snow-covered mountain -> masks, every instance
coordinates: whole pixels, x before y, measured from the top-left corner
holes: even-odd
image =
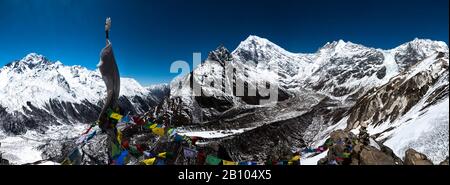
[[[131,79],[121,78],[121,107],[132,112],[141,112],[149,109],[160,119],[169,118],[172,126],[178,126],[179,134],[204,137],[203,144],[219,146],[232,161],[263,161],[269,159],[278,159],[283,155],[307,146],[321,146],[332,132],[341,129],[357,133],[360,127],[366,125],[373,140],[391,148],[394,154],[402,158],[409,147],[427,155],[435,164],[448,157],[449,91],[448,77],[449,51],[446,42],[417,39],[388,50],[373,48],[340,40],[327,43],[314,53],[292,53],[266,39],[255,36],[250,36],[231,52],[222,45],[208,54],[208,58],[188,74],[173,80],[170,84],[144,87]],[[13,151],[19,150],[12,143],[30,138],[69,135],[66,127],[62,127],[64,132],[54,132],[60,124],[86,122],[95,119],[99,111],[105,88],[98,71],[90,71],[79,66],[64,66],[59,62],[52,63],[39,55],[31,54],[21,60],[13,62],[0,69],[0,124],[5,131],[24,134],[24,130],[32,128],[32,132],[28,132],[19,138],[14,137],[0,138]],[[266,82],[278,85],[277,102],[270,101],[260,104],[260,100],[269,98],[256,91],[256,96],[249,95],[249,89],[268,86]],[[45,142],[51,156],[57,155],[51,148],[65,146],[56,142]],[[240,81],[245,82],[243,95],[239,95],[236,89]],[[196,84],[204,87],[199,96],[192,96]],[[90,143],[93,148],[101,148],[102,137]],[[313,164],[324,155],[305,160]],[[234,69],[231,76],[225,75],[225,69]],[[81,131],[82,127],[69,125],[70,129],[76,128]],[[42,130],[49,130],[45,135]]]
[[[216,130],[246,130],[237,134],[214,140],[226,149],[233,160],[264,160],[285,150],[297,149],[309,145],[318,145],[326,139],[331,131],[345,128],[356,132],[362,121],[369,126],[369,132],[378,140],[393,148],[396,155],[403,156],[404,151],[409,147],[426,154],[436,163],[448,156],[448,109],[442,107],[448,107],[448,46],[445,42],[417,39],[388,50],[372,48],[340,40],[325,44],[315,53],[292,53],[287,51],[266,39],[255,36],[251,36],[244,40],[232,53],[222,46],[210,53],[207,59],[191,73],[171,82],[171,95],[158,109],[155,114],[170,113],[176,125],[183,126],[186,131],[209,132]],[[259,100],[265,98],[261,96],[235,96],[236,78],[246,82],[246,87],[264,85],[266,81],[279,84],[279,100],[276,104],[258,105]],[[192,96],[192,87],[191,82],[203,85],[209,84],[214,81],[215,87],[205,87],[202,92],[217,92],[216,96]],[[236,69],[245,71],[240,73],[236,72],[232,78],[222,79],[225,63]],[[426,131],[418,131],[413,128],[420,124]],[[433,123],[423,124],[425,119],[433,120]],[[224,88],[233,88],[229,92]],[[398,137],[409,137],[402,140]],[[430,147],[429,143],[437,144]]]
[[[5,132],[17,134],[25,133],[27,129],[37,129],[41,131],[45,131],[47,126],[51,125],[85,123],[89,123],[95,121],[104,99],[106,95],[106,88],[104,83],[98,70],[93,71],[81,66],[65,66],[60,61],[52,62],[41,55],[31,53],[20,60],[9,63],[0,69],[0,125]],[[163,97],[168,88],[167,85],[163,85],[150,87],[143,87],[136,80],[129,78],[121,78],[120,102],[121,106],[125,112],[139,113],[140,112],[148,111],[150,107],[155,106]]]

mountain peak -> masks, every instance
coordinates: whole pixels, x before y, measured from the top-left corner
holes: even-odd
[[[33,64],[46,63],[50,63],[46,57],[42,55],[35,53],[30,53],[25,56],[25,57],[20,60],[21,61],[28,64]]]
[[[285,50],[279,46],[265,38],[260,37],[255,35],[250,35],[250,36],[240,43],[238,47],[232,52],[233,54],[238,53],[244,51],[244,52],[265,51],[274,51],[284,53],[290,53]]]
[[[224,45],[219,45],[219,47],[217,47],[217,49],[209,53],[207,61],[208,60],[210,60],[217,61],[223,64],[227,61],[231,61],[233,57],[232,56],[228,49],[223,46]]]
[[[355,44],[349,41],[345,41],[341,39],[339,39],[339,40],[331,42],[327,42],[322,48],[342,48],[347,46],[356,45],[358,44]]]
[[[51,64],[52,64],[45,56],[35,53],[30,53],[26,55],[26,56],[19,60],[14,61],[5,65],[5,67],[9,67],[10,68],[15,69],[15,71],[21,72],[25,70],[34,68],[38,66],[47,66]]]
[[[434,49],[448,50],[448,47],[446,43],[441,41],[436,41],[428,39],[424,39],[416,38],[415,39],[400,46],[398,47],[402,47],[406,46],[416,48],[430,49],[430,47]]]
[[[248,47],[250,45],[257,46],[255,45],[262,46],[274,46],[278,47],[277,45],[265,38],[260,37],[255,35],[250,35],[243,41],[242,41],[238,47],[238,48],[247,46]]]

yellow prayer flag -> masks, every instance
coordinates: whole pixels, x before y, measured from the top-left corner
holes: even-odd
[[[160,136],[164,136],[164,128],[155,127],[157,128],[152,128],[152,132]]]
[[[156,158],[151,158],[141,161],[147,165],[153,165],[156,160]]]
[[[120,144],[121,144],[122,138],[122,134],[118,129],[117,131],[117,139],[119,143]]]
[[[236,165],[239,163],[231,161],[223,160],[223,165]]]
[[[158,156],[158,157],[162,158],[166,158],[166,156],[167,152],[161,152],[163,153],[159,153]]]
[[[110,118],[114,119],[118,121],[123,117],[123,116],[117,113],[112,113],[110,116]]]
[[[153,124],[148,128],[152,129],[157,127],[157,124],[155,124],[157,123]]]
[[[289,160],[288,165],[293,165],[293,163],[294,162],[290,161]]]
[[[291,160],[292,161],[299,161],[300,159],[300,155],[298,155],[294,156]]]

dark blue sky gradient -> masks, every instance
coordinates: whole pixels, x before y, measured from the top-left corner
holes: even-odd
[[[225,1],[201,0],[164,0],[157,1],[143,0],[0,0],[0,66],[13,60],[23,58],[27,53],[35,52],[45,55],[51,60],[59,60],[68,65],[81,65],[93,70],[98,62],[99,52],[104,45],[104,21],[107,16],[112,17],[111,39],[122,76],[135,78],[144,85],[170,81],[176,74],[169,73],[170,64],[176,60],[184,60],[192,63],[192,52],[202,52],[202,59],[212,50],[221,44],[232,50],[250,34],[264,37],[292,52],[314,52],[327,42],[340,39],[373,47],[389,49],[418,37],[448,42],[449,26],[449,17],[448,0],[371,0],[365,1],[339,0],[313,0],[301,1],[275,0],[271,1],[253,0],[242,1],[234,0]]]

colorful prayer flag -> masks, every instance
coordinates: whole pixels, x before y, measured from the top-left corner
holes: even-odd
[[[97,131],[95,130],[90,134],[88,135],[85,142],[89,141],[91,139],[96,135]]]
[[[151,125],[150,124],[149,128],[152,129],[157,127],[157,124],[155,123]]]
[[[150,158],[148,159],[142,161],[142,162],[147,165],[153,165],[156,160],[156,158]]]
[[[114,158],[118,157],[121,153],[121,151],[120,146],[119,146],[113,142],[111,146],[112,148],[111,152],[111,156]]]
[[[197,156],[197,152],[196,150],[184,147],[183,150],[185,159],[186,158],[195,158]]]
[[[86,134],[81,136],[80,135],[80,139],[79,137],[75,143],[77,144],[80,144],[84,142],[87,136]]]
[[[175,133],[174,141],[176,142],[180,142],[184,140],[184,137],[180,135],[176,134]]]
[[[238,163],[236,162],[231,161],[223,160],[223,165],[238,165]]]
[[[296,155],[290,160],[293,161],[299,161],[300,159],[300,155]]]
[[[127,157],[128,157],[128,151],[126,150],[124,150],[119,156],[115,162],[116,165],[124,165]]]
[[[122,141],[122,134],[120,130],[117,130],[117,140],[119,143],[120,145]]]
[[[121,120],[121,119],[123,116],[117,113],[111,113],[110,118],[117,120],[117,121]]]
[[[166,156],[167,152],[161,152],[163,153],[159,153],[158,156],[158,157],[162,158],[166,158]]]
[[[143,153],[145,158],[151,158],[156,156],[152,153],[148,151],[144,151]]]
[[[128,115],[127,116],[123,116],[121,120],[120,121],[120,122],[125,123],[129,123],[130,121],[130,119]]]
[[[239,162],[239,165],[258,165],[256,164],[258,163],[249,161],[247,162]]]
[[[149,122],[147,122],[144,126],[145,128],[152,129],[150,127],[155,123]]]
[[[154,128],[152,128],[152,132],[160,136],[164,136],[164,128],[156,127]]]
[[[216,157],[217,156],[209,155],[208,155],[206,159],[206,163],[209,165],[219,165],[222,161],[221,159]]]
[[[156,165],[165,165],[165,161],[162,159],[157,159],[156,161]]]

